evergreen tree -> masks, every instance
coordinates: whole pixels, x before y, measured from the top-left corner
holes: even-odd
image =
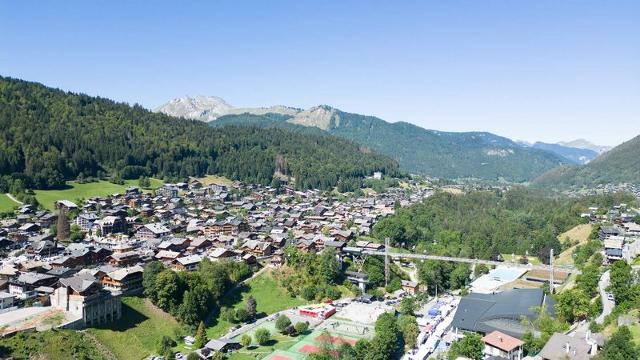
[[[624,326],[618,329],[613,335],[610,340],[605,343],[602,355],[603,359],[608,360],[619,360],[636,359],[640,358],[640,350],[632,340],[632,335],[628,327]]]
[[[206,343],[207,343],[206,332],[204,326],[204,322],[200,321],[196,332],[194,344],[194,348],[198,349],[203,348]]]
[[[257,314],[257,302],[253,296],[249,296],[247,300],[246,306],[246,310],[250,319],[255,319],[255,318]]]

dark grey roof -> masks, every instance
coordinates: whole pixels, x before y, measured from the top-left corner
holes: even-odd
[[[89,274],[83,273],[85,274],[76,274],[75,276],[68,278],[60,279],[60,283],[64,286],[67,286],[78,292],[84,292],[93,285],[96,281],[94,277]]]
[[[495,294],[484,294],[472,293],[462,299],[459,305],[453,320],[452,326],[463,330],[486,333],[496,330],[518,338],[521,338],[528,329],[521,321],[524,316],[534,321],[536,315],[530,308],[542,306],[545,296],[542,289],[514,289]],[[547,300],[547,312],[553,313],[553,308],[551,301]]]

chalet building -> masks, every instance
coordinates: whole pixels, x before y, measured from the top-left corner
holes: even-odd
[[[223,226],[224,222],[222,221],[214,221],[216,222],[206,223],[203,229],[204,236],[209,239],[210,239],[214,238],[223,233]]]
[[[159,223],[154,223],[150,224],[147,224],[141,227],[136,233],[136,237],[142,240],[151,240],[165,237],[170,235],[171,233],[170,229]]]
[[[198,237],[192,241],[187,249],[187,251],[192,252],[190,253],[201,251],[206,249],[212,246],[212,241],[204,237]]]
[[[189,240],[185,238],[170,238],[172,239],[162,241],[157,247],[158,249],[163,250],[168,250],[173,251],[180,252],[188,248],[190,244]]]
[[[314,252],[317,250],[317,246],[315,242],[316,241],[304,239],[297,242],[296,247],[300,250],[306,252]]]
[[[247,240],[241,245],[240,250],[250,253],[258,257],[267,256],[272,254],[273,250],[273,246],[267,242],[263,242],[255,240]]]
[[[602,226],[599,231],[599,236],[600,240],[604,241],[607,237],[612,236],[617,236],[622,235],[622,230],[616,226]]]
[[[75,220],[75,224],[83,231],[85,232],[89,232],[93,226],[96,221],[98,220],[98,216],[94,213],[82,213],[77,216]]]
[[[131,252],[117,253],[112,254],[108,257],[107,262],[111,265],[119,267],[123,267],[132,266],[138,264],[141,260],[139,253],[135,251],[129,251]]]
[[[236,256],[236,254],[232,251],[228,249],[224,248],[215,248],[209,253],[208,257],[213,261],[231,258]]]
[[[406,293],[411,295],[415,295],[418,293],[419,289],[419,284],[416,282],[404,280],[401,280],[401,284],[402,288]]]
[[[68,211],[76,210],[78,209],[78,205],[68,200],[59,200],[54,203],[55,208],[58,209],[64,209]]]
[[[55,276],[39,273],[21,273],[16,279],[9,282],[9,293],[20,299],[27,299],[36,296],[35,289],[42,286],[52,286],[58,280]]]
[[[222,229],[223,233],[227,235],[236,235],[242,232],[246,232],[250,231],[250,227],[246,221],[237,219],[233,219],[233,220],[225,222]]]
[[[155,190],[155,192],[157,196],[161,196],[167,198],[174,198],[178,197],[178,194],[179,190],[177,186],[170,184],[165,184],[165,185]]]
[[[180,257],[176,258],[172,266],[175,269],[181,271],[193,271],[197,270],[198,266],[203,259],[203,256],[199,255],[188,255],[190,256]]]
[[[349,230],[345,231],[339,230],[332,232],[332,234],[333,238],[337,241],[347,242],[353,238],[353,232]]]
[[[99,228],[102,236],[114,233],[121,233],[126,231],[127,224],[124,218],[115,216],[105,216],[105,217],[94,222],[94,228]]]
[[[483,352],[486,357],[497,357],[501,359],[514,360],[521,360],[523,356],[523,348],[524,342],[521,340],[498,331],[494,331],[481,338],[485,345]]]
[[[166,250],[160,250],[154,257],[156,259],[166,263],[169,264],[173,263],[180,255],[180,253],[172,251]]]
[[[133,295],[141,293],[143,289],[142,281],[143,279],[143,269],[140,265],[127,268],[121,268],[108,273],[101,278],[101,283],[105,289],[112,291],[117,291],[123,294]]]

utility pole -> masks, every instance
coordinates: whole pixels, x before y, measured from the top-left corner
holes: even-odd
[[[554,287],[554,275],[553,260],[554,252],[552,247],[550,250],[550,257],[549,261],[550,265],[550,293],[553,293]]]
[[[387,287],[389,280],[389,244],[390,240],[387,236],[387,238],[385,238],[385,287]]]

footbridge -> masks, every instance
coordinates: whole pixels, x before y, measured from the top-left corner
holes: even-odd
[[[453,257],[433,255],[412,253],[405,253],[386,251],[378,251],[366,250],[362,253],[369,256],[387,256],[394,260],[408,259],[411,260],[431,260],[464,263],[475,265],[482,264],[490,266],[505,266],[521,268],[532,270],[541,270],[548,271],[553,268],[556,271],[564,271],[572,273],[581,273],[578,269],[572,266],[562,265],[563,266],[553,265],[522,264],[515,262],[504,262],[489,260],[478,259],[457,257]]]

